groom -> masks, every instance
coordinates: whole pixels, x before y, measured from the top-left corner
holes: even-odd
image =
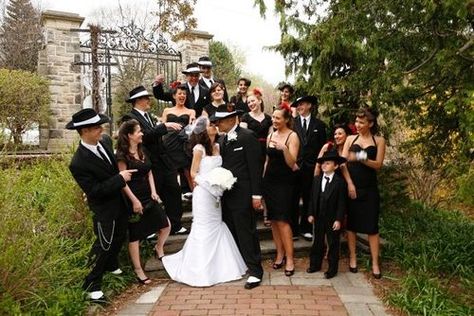
[[[225,137],[221,137],[220,145],[223,162],[222,167],[230,170],[237,179],[232,189],[224,193],[222,201],[222,207],[223,219],[235,239],[242,256],[249,270],[249,277],[245,285],[246,290],[259,286],[263,275],[263,271],[261,263],[261,251],[256,226],[255,209],[262,209],[261,194],[261,180],[262,176],[261,147],[253,132],[239,127],[237,115],[241,112],[236,110],[233,104],[225,104],[218,107],[215,114],[209,118],[211,122],[215,122],[221,132],[227,133]]]

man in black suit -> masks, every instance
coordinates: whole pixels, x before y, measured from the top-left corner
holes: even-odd
[[[182,213],[181,190],[177,178],[177,171],[170,158],[163,143],[162,137],[167,133],[167,129],[179,130],[183,127],[178,123],[172,122],[157,124],[148,112],[151,108],[150,95],[143,86],[138,86],[130,91],[127,102],[132,103],[133,109],[122,117],[121,122],[133,119],[137,120],[140,124],[143,135],[143,146],[148,151],[152,165],[152,170],[157,191],[162,199],[166,213],[171,223],[171,234],[182,234],[187,233],[187,229],[181,226],[181,221]]]
[[[310,265],[306,272],[311,273],[318,272],[321,268],[324,252],[325,237],[326,235],[328,246],[328,260],[329,268],[324,274],[325,278],[329,279],[335,276],[338,271],[338,265],[340,246],[340,237],[341,225],[343,221],[346,208],[347,194],[346,182],[335,172],[340,164],[346,162],[345,158],[339,156],[336,150],[332,150],[324,153],[323,157],[316,159],[321,166],[323,174],[315,177],[313,182],[312,195],[309,210],[308,223],[315,223],[315,239],[310,252]]]
[[[226,103],[230,101],[229,100],[227,89],[224,80],[218,79],[213,77],[213,70],[212,72],[213,65],[211,60],[206,56],[204,56],[199,58],[198,62],[197,62],[200,68],[201,72],[201,77],[199,81],[199,84],[205,87],[210,90],[211,87],[213,83],[217,82],[221,83],[224,87],[224,98],[223,98]]]
[[[297,237],[299,233],[307,240],[312,240],[312,228],[306,220],[308,212],[308,208],[311,188],[316,160],[322,147],[326,141],[326,128],[324,123],[315,117],[312,113],[317,112],[318,101],[316,97],[312,96],[305,96],[297,99],[290,107],[296,107],[298,115],[294,120],[294,131],[298,134],[300,141],[300,148],[297,163],[294,170],[297,170],[297,182],[298,186],[295,188],[294,207],[292,222],[293,235]],[[303,206],[300,210],[299,203],[301,197],[303,201]]]
[[[218,106],[215,114],[209,118],[211,122],[216,122],[220,132],[225,132],[226,136],[221,138],[220,145],[223,162],[222,167],[230,170],[237,179],[232,189],[224,193],[222,200],[222,207],[223,219],[233,236],[249,270],[249,277],[245,285],[246,290],[259,286],[263,275],[263,271],[261,263],[261,251],[257,232],[255,210],[262,210],[261,193],[262,167],[261,158],[261,147],[255,135],[249,129],[243,129],[238,126],[238,120],[237,116],[239,113],[232,104]]]
[[[91,300],[100,302],[106,300],[101,289],[101,284],[104,271],[119,271],[118,266],[118,254],[127,232],[128,206],[127,200],[122,191],[126,184],[131,178],[131,173],[137,170],[126,170],[119,172],[112,148],[112,140],[106,135],[102,135],[103,129],[101,124],[110,122],[109,117],[97,113],[92,109],[84,109],[72,115],[72,121],[66,125],[66,129],[77,130],[81,139],[79,146],[75,153],[69,166],[70,171],[78,184],[86,195],[88,204],[93,214],[93,222],[96,239],[90,251],[89,258],[92,269],[85,279],[83,286],[84,290],[88,291],[88,295]]]
[[[197,63],[188,64],[186,69],[181,72],[186,75],[187,96],[185,105],[187,108],[194,109],[196,113],[196,118],[200,116],[204,107],[211,102],[209,96],[209,90],[207,87],[199,85],[199,78],[201,71]],[[169,101],[174,102],[172,92],[165,92],[163,87],[164,77],[162,74],[157,75],[153,84],[153,93],[155,97],[160,100]]]

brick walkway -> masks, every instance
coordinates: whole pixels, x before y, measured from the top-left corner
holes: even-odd
[[[296,265],[297,271],[292,277],[285,277],[282,271],[276,271],[266,266],[262,285],[252,290],[246,290],[242,287],[246,279],[206,288],[195,288],[173,282],[153,288],[134,302],[130,302],[118,315],[123,316],[140,316],[151,315],[155,316],[182,315],[335,315],[355,315],[359,316],[370,315],[386,315],[383,305],[377,297],[373,294],[373,290],[363,273],[354,274],[345,271],[348,263],[342,263],[340,273],[333,279],[325,280],[322,272],[311,274],[304,273],[304,267]]]

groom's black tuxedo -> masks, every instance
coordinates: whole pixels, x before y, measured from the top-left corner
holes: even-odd
[[[243,258],[249,269],[249,274],[261,279],[263,275],[263,270],[261,264],[261,254],[259,241],[257,233],[255,211],[252,205],[252,195],[261,195],[262,166],[261,159],[261,146],[253,132],[249,130],[236,127],[237,139],[229,141],[227,137],[222,137],[220,141],[221,154],[223,158],[223,167],[231,171],[238,180],[230,191],[226,191],[223,196],[223,220],[227,225],[235,239]]]
[[[118,169],[112,149],[110,136],[104,135],[100,143],[105,150],[112,163],[106,162],[84,146],[80,144],[72,159],[69,168],[74,178],[87,197],[87,201],[90,209],[93,213],[94,230],[96,238],[89,255],[93,268],[86,278],[84,284],[84,289],[90,291],[100,290],[102,276],[105,271],[111,271],[118,268],[118,261],[117,257],[127,232],[128,202],[122,191],[126,184]]]

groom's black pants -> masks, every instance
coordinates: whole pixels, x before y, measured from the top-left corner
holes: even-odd
[[[260,245],[257,232],[255,211],[251,204],[251,199],[245,198],[246,195],[240,195],[240,201],[235,201],[226,194],[223,199],[223,220],[226,224],[231,232],[236,242],[242,256],[249,270],[249,275],[262,279],[263,275],[263,269],[261,263],[261,254]],[[242,201],[248,199],[248,207],[242,207]],[[239,196],[239,194],[232,194],[232,196]]]

